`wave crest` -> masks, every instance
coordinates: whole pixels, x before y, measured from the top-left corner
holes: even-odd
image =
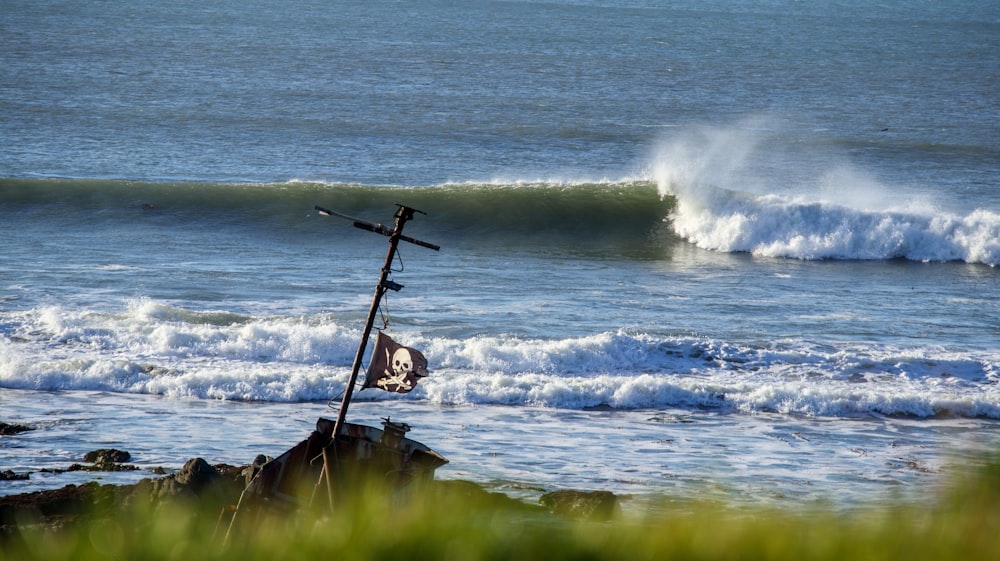
[[[917,261],[961,261],[995,266],[1000,260],[1000,214],[980,209],[964,216],[949,214],[929,214],[921,212],[859,210],[828,202],[806,202],[776,195],[753,195],[703,186],[696,193],[689,189],[679,196],[671,219],[675,233],[702,248],[730,252],[746,252],[762,256],[807,259],[839,259],[880,260],[902,258]]]
[[[963,214],[947,212],[892,190],[846,165],[829,170],[791,163],[803,155],[775,154],[781,149],[763,148],[766,138],[751,130],[704,129],[664,145],[656,157],[654,173],[660,195],[677,199],[670,216],[674,233],[702,248],[727,252],[746,252],[761,256],[806,259],[881,260],[901,258],[917,261],[961,261],[995,266],[1000,260],[1000,213],[980,208]]]

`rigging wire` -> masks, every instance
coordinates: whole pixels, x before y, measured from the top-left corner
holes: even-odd
[[[388,294],[389,290],[384,290],[381,299],[379,306],[379,313],[381,317],[383,325],[380,331],[388,329],[391,319],[388,304]],[[402,259],[400,250],[397,248],[394,254],[394,261],[398,262],[398,268],[394,268],[390,265],[390,272],[403,272],[405,269],[405,265]],[[331,409],[335,408],[338,401],[342,399],[347,390],[346,386],[337,395],[328,400],[327,407]],[[361,390],[364,390],[363,384]],[[356,380],[355,386],[358,384]],[[367,373],[367,366],[365,370]],[[386,280],[392,280],[391,278]]]
[[[395,270],[395,272],[403,272],[405,269],[405,267],[401,257],[401,253],[399,249],[398,247],[395,253],[395,260],[399,262],[399,269]]]
[[[383,324],[382,331],[388,328],[390,322],[390,318],[388,306],[388,295],[389,294],[385,293],[379,306],[379,312],[382,319]]]

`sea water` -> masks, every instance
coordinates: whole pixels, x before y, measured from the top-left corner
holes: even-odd
[[[567,486],[649,496],[724,498],[736,502],[858,504],[901,495],[924,498],[959,468],[978,461],[1000,443],[1000,144],[997,59],[1000,9],[988,3],[848,2],[819,6],[790,2],[287,2],[276,6],[230,2],[86,3],[5,1],[0,39],[0,420],[36,426],[35,431],[0,438],[0,468],[32,473],[28,481],[0,482],[3,495],[89,481],[129,482],[197,456],[237,465],[282,452],[306,436],[319,416],[336,416],[388,240],[314,211],[317,205],[389,225],[397,202],[420,209],[405,234],[442,246],[439,252],[403,243],[391,277],[405,288],[389,293],[375,325],[427,356],[432,374],[407,395],[357,392],[348,417],[372,425],[387,416],[413,425],[411,435],[451,459],[438,477],[471,479],[521,497]],[[42,472],[80,462],[85,452],[106,446],[129,450],[140,472]]]

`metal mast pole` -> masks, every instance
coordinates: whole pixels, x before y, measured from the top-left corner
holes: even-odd
[[[362,363],[372,327],[382,298],[386,290],[399,291],[403,286],[388,280],[399,242],[404,241],[437,251],[441,248],[433,244],[402,235],[404,224],[413,218],[415,212],[423,212],[397,203],[398,208],[394,216],[395,220],[394,228],[390,231],[381,224],[376,224],[330,210],[319,206],[314,207],[323,215],[340,217],[352,221],[355,227],[388,236],[390,238],[388,250],[375,291],[352,369],[332,435],[334,440],[340,433],[345,423],[346,415]]]
[[[395,215],[395,225],[389,236],[389,246],[379,279],[376,287],[358,349],[353,363],[352,370],[344,395],[333,432],[334,440],[344,425],[348,408],[351,400],[355,384],[357,380],[376,315],[383,295],[388,288],[386,282],[391,271],[391,267],[405,223],[413,217],[413,209],[401,205]]]
[[[369,222],[317,206],[315,207],[322,215],[339,217],[352,221],[355,227],[388,236],[391,240],[375,291],[349,378],[330,442],[323,447],[322,455],[324,462],[322,472],[313,493],[314,497],[320,486],[325,482],[327,489],[327,496],[331,512],[333,508],[333,487],[332,472],[335,460],[331,455],[331,448],[336,448],[337,438],[343,430],[346,423],[346,416],[374,322],[382,298],[387,289],[397,291],[403,287],[387,279],[400,241],[404,241],[437,251],[440,247],[433,244],[401,235],[405,223],[413,218],[415,212],[422,212],[403,205],[397,205],[394,228],[390,231],[382,225]]]

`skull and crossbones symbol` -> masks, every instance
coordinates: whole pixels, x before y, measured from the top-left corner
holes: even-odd
[[[403,390],[409,391],[413,389],[413,384],[406,378],[413,370],[414,362],[407,348],[399,348],[390,356],[390,352],[386,348],[386,362],[388,366],[384,371],[383,376],[376,383],[381,389],[392,391],[389,385],[394,385]]]

